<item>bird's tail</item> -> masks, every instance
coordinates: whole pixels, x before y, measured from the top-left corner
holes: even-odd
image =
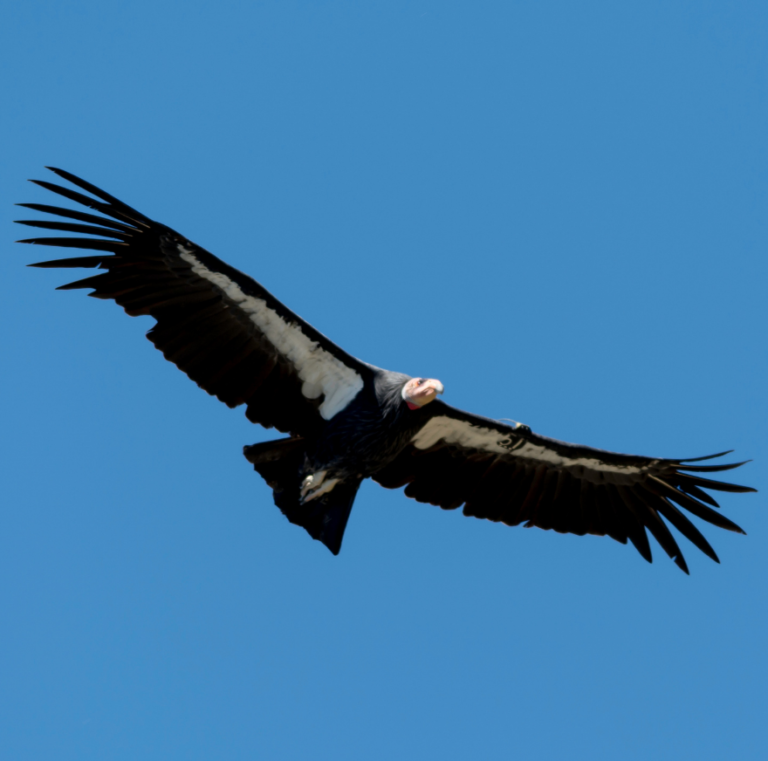
[[[300,502],[301,473],[304,462],[306,442],[299,438],[287,438],[244,447],[244,455],[273,490],[274,501],[291,523],[302,526],[314,538],[325,544],[335,556],[339,553],[345,529],[361,480],[347,480],[339,484],[332,490],[304,504]]]

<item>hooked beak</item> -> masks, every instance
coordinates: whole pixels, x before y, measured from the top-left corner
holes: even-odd
[[[413,379],[403,388],[403,397],[410,406],[415,407],[422,407],[435,399],[437,395],[444,393],[444,386],[439,380],[433,379]]]

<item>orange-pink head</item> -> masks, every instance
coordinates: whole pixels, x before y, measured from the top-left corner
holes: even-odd
[[[404,386],[401,393],[402,397],[410,409],[415,409],[423,406],[434,400],[438,394],[442,394],[444,390],[443,384],[438,380],[434,379],[416,378],[411,378]]]

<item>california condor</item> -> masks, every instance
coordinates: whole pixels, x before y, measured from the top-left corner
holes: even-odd
[[[718,563],[710,544],[679,508],[724,529],[745,533],[716,510],[718,503],[705,491],[750,492],[755,489],[714,480],[706,476],[744,464],[699,464],[728,452],[695,459],[677,460],[625,455],[574,445],[537,435],[524,425],[511,425],[458,410],[435,398],[444,392],[442,382],[384,370],[352,357],[296,315],[256,282],[166,226],[152,220],[89,183],[61,169],[50,170],[90,195],[41,180],[34,183],[100,214],[41,204],[19,205],[64,219],[22,220],[19,224],[91,237],[42,237],[19,242],[94,251],[92,255],[37,263],[29,266],[52,268],[91,267],[105,272],[59,287],[64,290],[90,287],[92,297],[115,300],[130,315],[151,315],[157,321],[146,337],[203,389],[231,407],[245,404],[248,420],[288,434],[288,438],[244,447],[244,454],[273,490],[274,502],[287,517],[337,554],[359,485],[368,476],[389,489],[406,486],[405,495],[448,509],[463,507],[464,514],[513,525],[536,526],[565,533],[607,535],[624,544],[629,539],[648,562],[652,559],[646,528],[685,573],[688,567],[667,522]]]

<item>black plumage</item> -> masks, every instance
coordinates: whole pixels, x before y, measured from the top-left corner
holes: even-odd
[[[683,571],[689,570],[668,523],[715,561],[718,556],[682,510],[724,529],[744,533],[717,510],[719,504],[705,491],[748,492],[754,489],[710,479],[701,474],[718,473],[744,464],[695,464],[727,453],[690,460],[661,459],[618,454],[564,443],[534,434],[525,426],[516,426],[466,413],[434,399],[442,384],[382,370],[349,355],[283,305],[262,286],[182,236],[68,172],[51,170],[81,190],[41,181],[35,183],[96,213],[39,204],[19,204],[25,208],[62,218],[53,220],[21,220],[19,224],[81,236],[31,238],[19,242],[88,250],[97,254],[37,263],[36,267],[97,268],[103,272],[59,287],[64,290],[88,288],[92,297],[115,300],[130,315],[152,315],[157,322],[147,335],[157,348],[200,386],[231,407],[245,405],[248,420],[289,434],[288,438],[244,448],[246,457],[273,489],[274,500],[286,516],[338,554],[347,521],[361,481],[369,476],[387,488],[405,487],[406,496],[447,509],[463,508],[464,514],[511,525],[535,526],[564,533],[607,535],[622,543],[631,542],[646,560],[651,561],[648,531]]]

